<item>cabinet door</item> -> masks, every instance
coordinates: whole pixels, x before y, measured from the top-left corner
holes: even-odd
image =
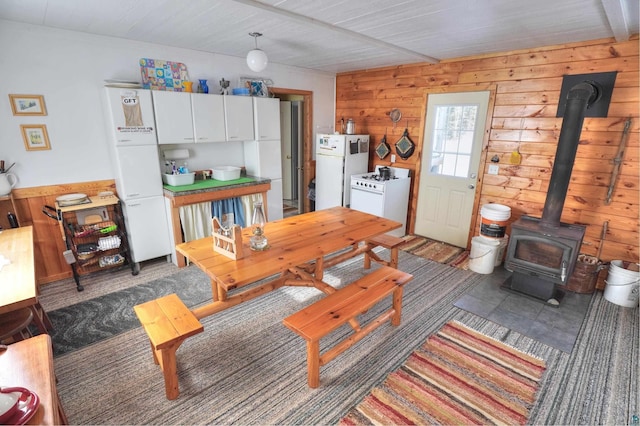
[[[131,199],[148,197],[153,196],[161,196],[163,192],[157,146],[132,146],[117,148],[116,153],[117,168],[116,183],[119,197],[122,199]]]
[[[152,91],[158,141],[159,144],[171,144],[192,143],[195,141],[194,136],[190,93],[181,92],[159,91]]]
[[[247,96],[224,96],[225,109],[226,139],[230,141],[237,141],[254,140],[253,111],[252,98]]]
[[[258,140],[280,140],[280,110],[279,99],[275,98],[260,98],[254,97],[254,116],[255,138]]]
[[[224,100],[222,95],[214,95],[194,93],[191,96],[191,102],[195,142],[218,142],[225,141],[226,137],[224,118]]]
[[[139,89],[105,88],[109,117],[108,123],[116,146],[143,145],[156,145],[157,143],[151,91]]]
[[[164,202],[164,197],[160,196],[134,200],[127,200],[123,201],[123,206],[126,220],[130,246],[134,262],[139,262],[170,254],[171,252],[169,233],[169,226],[166,217]]]

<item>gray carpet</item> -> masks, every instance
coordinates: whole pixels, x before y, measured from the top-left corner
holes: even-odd
[[[405,287],[402,324],[396,328],[385,324],[321,369],[321,387],[309,390],[306,383],[306,361],[304,341],[282,325],[282,319],[321,296],[316,289],[284,288],[202,320],[205,331],[185,341],[178,352],[178,366],[181,396],[175,401],[166,400],[161,372],[153,362],[144,330],[138,327],[54,358],[62,406],[73,424],[334,424],[430,335],[450,320],[456,320],[519,349],[544,358],[548,369],[530,419],[531,424],[629,424],[631,414],[638,413],[638,310],[619,307],[604,300],[601,293],[594,294],[572,354],[568,354],[458,308],[452,304],[482,280],[482,275],[439,264],[400,252],[400,268],[414,275],[415,279]],[[339,286],[361,275],[361,258],[327,270],[326,279],[331,285]],[[345,328],[323,343],[330,344],[348,332]],[[366,314],[373,317],[386,307],[380,305]],[[193,285],[187,279],[179,279],[182,286]]]
[[[211,299],[211,288],[209,279],[202,271],[195,267],[190,267],[164,278],[160,278],[150,282],[104,295],[47,313],[53,325],[52,337],[54,356],[59,356],[140,326],[140,323],[133,310],[134,306],[159,297],[173,293],[177,293],[180,298],[189,308]]]

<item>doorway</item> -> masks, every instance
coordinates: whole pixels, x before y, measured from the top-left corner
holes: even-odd
[[[416,214],[415,233],[429,238],[465,248],[467,244],[475,199],[478,174],[487,117],[490,95],[489,91],[438,94],[428,95],[424,132],[424,142]]]
[[[311,211],[310,202],[307,196],[307,189],[315,174],[312,161],[312,116],[313,92],[309,91],[274,87],[269,89],[275,98],[281,99],[281,132],[283,144],[282,148],[283,180],[283,204],[285,217]],[[300,117],[295,119],[286,120],[286,117]],[[284,111],[291,109],[290,113]]]

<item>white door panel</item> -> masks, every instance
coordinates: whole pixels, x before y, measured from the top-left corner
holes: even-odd
[[[461,247],[466,247],[473,210],[478,171],[488,107],[490,91],[429,95],[425,123],[425,138],[417,205],[415,233]]]
[[[344,161],[343,157],[321,155],[317,155],[316,160],[316,210],[320,210],[338,206],[342,206],[343,200],[343,171]]]

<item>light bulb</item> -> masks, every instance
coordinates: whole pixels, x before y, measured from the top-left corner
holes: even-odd
[[[255,72],[259,72],[263,71],[266,67],[268,63],[268,59],[266,53],[260,49],[256,49],[249,51],[246,58],[247,64],[251,70]]]

